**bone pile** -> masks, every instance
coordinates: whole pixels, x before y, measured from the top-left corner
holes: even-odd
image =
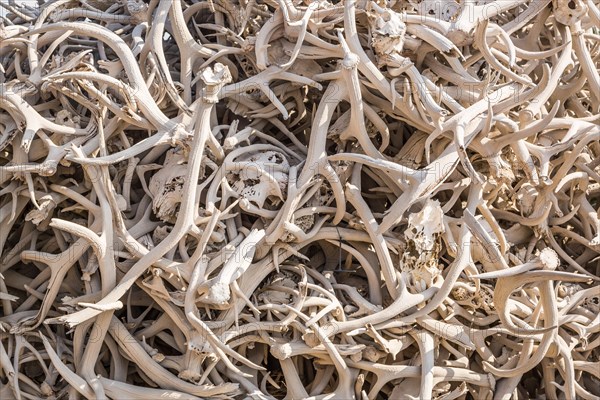
[[[0,397],[4,399],[468,399],[597,399],[600,394],[600,55],[600,13],[598,0],[314,0],[71,0],[39,1],[36,7],[3,0],[0,34]]]

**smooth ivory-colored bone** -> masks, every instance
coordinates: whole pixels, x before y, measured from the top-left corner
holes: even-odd
[[[600,377],[593,367],[599,356],[600,146],[599,8],[596,0],[418,0],[412,1],[208,0],[38,0],[35,7],[12,0],[0,3],[0,365],[0,398],[48,398],[198,398],[315,399],[425,398],[430,399],[595,398]]]

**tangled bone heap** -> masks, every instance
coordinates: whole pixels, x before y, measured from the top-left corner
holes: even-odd
[[[38,8],[7,0],[0,21],[0,399],[195,399],[199,398],[428,399],[591,399],[600,397],[600,254],[600,13],[597,0],[317,0],[70,0],[38,1]]]

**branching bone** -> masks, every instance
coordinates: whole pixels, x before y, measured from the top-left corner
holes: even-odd
[[[202,0],[79,0],[38,1],[37,9],[12,0],[0,3],[0,356],[0,398],[246,398],[424,398],[429,399],[598,398],[600,384],[600,305],[600,142],[600,7],[597,0],[376,1]]]

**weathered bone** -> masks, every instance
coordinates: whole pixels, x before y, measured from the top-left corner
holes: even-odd
[[[0,3],[0,353],[0,398],[259,398],[425,398],[429,399],[590,398],[600,397],[597,364],[600,353],[600,270],[597,266],[600,249],[600,73],[600,12],[597,0],[432,0],[388,1],[190,0],[39,0],[36,8],[12,0]]]

